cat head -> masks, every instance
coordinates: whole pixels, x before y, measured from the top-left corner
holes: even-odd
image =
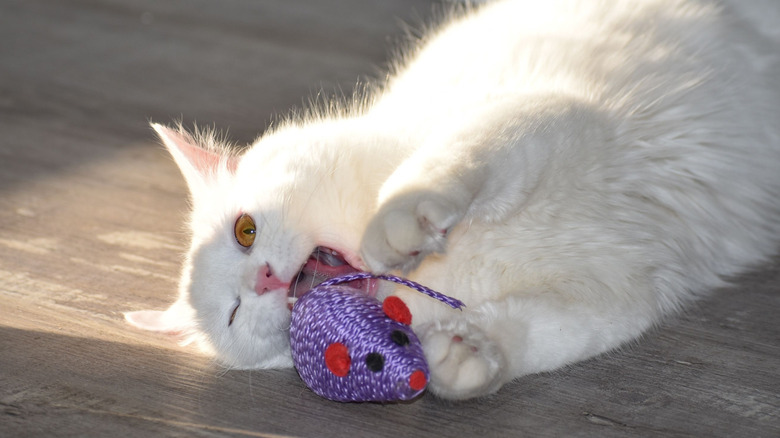
[[[185,177],[192,198],[192,210],[188,227],[191,243],[181,274],[178,300],[166,311],[150,310],[126,313],[126,320],[143,329],[179,334],[189,341],[196,341],[207,352],[214,354],[221,363],[230,368],[269,368],[291,366],[289,331],[292,303],[312,287],[333,276],[365,269],[363,262],[356,255],[364,213],[352,207],[359,204],[361,194],[343,188],[355,186],[354,182],[334,181],[340,177],[320,161],[327,160],[328,151],[314,159],[309,152],[296,157],[295,146],[306,142],[296,129],[269,136],[242,154],[237,154],[208,134],[193,137],[181,129],[177,130],[154,124],[155,129]],[[376,284],[366,282],[354,285],[371,294],[376,294]],[[327,187],[343,187],[337,191]]]

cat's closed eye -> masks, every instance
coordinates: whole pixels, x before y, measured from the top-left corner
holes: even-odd
[[[235,307],[234,307],[230,316],[228,326],[231,326],[236,316],[238,308],[240,307],[241,301],[239,296],[236,301]]]

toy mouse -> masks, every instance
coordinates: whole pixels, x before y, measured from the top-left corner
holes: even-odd
[[[458,310],[465,305],[458,300],[443,295],[416,283],[395,276],[375,275],[368,273],[357,273],[338,277],[325,281],[302,296],[293,306],[290,338],[293,361],[301,377],[314,393],[331,400],[346,402],[385,402],[409,400],[421,394],[428,384],[429,372],[420,342],[410,326],[412,317],[410,311],[400,298],[391,295],[382,302],[344,284],[359,279],[376,278],[400,283],[440,300]]]

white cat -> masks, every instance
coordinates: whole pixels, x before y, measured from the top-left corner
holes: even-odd
[[[385,85],[339,110],[289,122],[267,133],[242,155],[233,155],[211,135],[190,136],[182,130],[153,125],[183,172],[192,194],[192,245],[184,265],[178,300],[166,311],[128,312],[128,321],[145,329],[182,333],[198,341],[229,368],[291,367],[288,334],[291,300],[325,278],[354,270],[401,271],[416,281],[465,301],[467,310],[455,311],[430,298],[387,285],[365,284],[366,293],[397,293],[409,305],[431,369],[431,390],[443,398],[460,399],[490,394],[515,377],[560,367],[615,348],[639,335],[695,297],[725,283],[723,279],[767,258],[777,250],[780,239],[780,52],[778,2],[736,2],[732,5],[702,0],[590,1],[578,0],[496,1],[457,15],[429,35],[398,66]]]

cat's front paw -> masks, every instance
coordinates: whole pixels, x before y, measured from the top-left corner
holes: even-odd
[[[448,233],[463,217],[466,210],[455,201],[433,192],[414,192],[398,196],[383,204],[368,226],[361,242],[363,258],[373,271],[386,272],[393,270],[409,271],[415,268],[425,256],[431,253],[444,251]]]
[[[462,321],[450,321],[433,323],[418,330],[419,334],[430,370],[430,380],[429,389],[439,397],[456,400],[466,399],[488,395],[498,390],[503,382],[503,374],[506,367],[505,358],[497,346],[478,328]]]

